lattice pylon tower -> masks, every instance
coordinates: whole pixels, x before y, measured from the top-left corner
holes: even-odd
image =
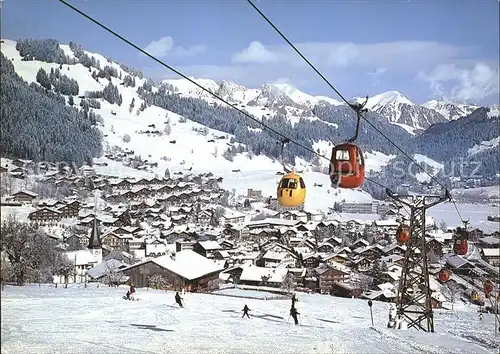
[[[442,196],[427,195],[421,196],[408,195],[402,196],[393,193],[387,189],[388,196],[402,204],[410,208],[410,221],[411,235],[407,247],[401,276],[398,291],[396,304],[398,317],[406,321],[408,329],[413,327],[428,332],[434,332],[434,322],[429,279],[427,251],[427,245],[425,236],[426,232],[426,210],[438,204],[450,199],[448,191]]]

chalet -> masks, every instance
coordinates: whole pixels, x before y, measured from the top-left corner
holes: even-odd
[[[224,268],[219,262],[210,260],[202,256],[191,250],[184,250],[176,254],[174,259],[167,255],[138,263],[123,269],[122,272],[130,277],[130,280],[138,287],[142,287],[149,286],[149,277],[155,275],[160,275],[168,279],[171,285],[170,289],[179,291],[183,288],[190,292],[206,291],[214,288],[218,281],[219,274]]]
[[[211,258],[211,259],[215,258],[215,251],[221,250],[224,248],[215,241],[200,241],[195,243],[194,242],[192,250],[197,253],[207,258]]]
[[[74,234],[66,238],[65,242],[70,245],[75,245],[80,244],[82,247],[88,245],[90,240],[90,237],[86,235],[80,235]]]
[[[235,248],[235,246],[234,242],[232,242],[228,240],[225,240],[220,243],[221,247],[226,250]]]
[[[446,260],[446,263],[449,267],[452,272],[457,274],[460,275],[467,275],[471,274],[473,269],[474,269],[474,265],[470,262],[460,256],[454,254],[450,254],[445,256]]]
[[[267,268],[272,268],[276,267],[281,264],[281,265],[294,267],[296,262],[295,258],[291,254],[287,252],[276,252],[268,249],[256,263],[257,265],[261,265]]]
[[[80,173],[84,176],[93,176],[96,174],[95,170],[91,166],[85,165],[84,165],[78,169]]]
[[[99,263],[99,259],[88,249],[84,249],[82,250],[65,252],[65,254],[69,260],[73,263],[74,267],[72,274],[68,275],[67,279],[62,275],[54,276],[54,283],[86,283],[89,279],[87,273],[87,271],[95,266]]]
[[[359,272],[363,272],[369,270],[372,266],[374,262],[374,261],[368,258],[362,257],[361,257],[357,259],[353,261],[352,260],[353,265]]]
[[[194,241],[184,240],[180,239],[182,240],[178,240],[175,242],[176,246],[176,252],[180,252],[186,250],[192,250],[195,243],[197,243]]]
[[[79,208],[74,205],[76,204],[69,204],[61,206],[57,209],[60,213],[61,211],[61,217],[64,218],[77,218],[79,214]]]
[[[37,194],[30,191],[21,191],[14,194],[13,195],[13,200],[17,202],[21,202],[25,203],[26,202],[30,202],[34,201],[37,197]]]
[[[62,218],[62,213],[59,211],[53,209],[47,208],[43,208],[29,214],[28,219],[33,222],[43,222],[58,221]]]
[[[320,257],[318,256],[312,255],[310,255],[303,258],[305,267],[311,269],[317,268],[321,262]]]
[[[167,251],[167,247],[164,241],[157,239],[153,239],[155,240],[147,241],[145,243],[145,256],[148,257],[158,257],[166,255]]]
[[[396,244],[392,244],[383,249],[383,251],[384,255],[388,256],[393,255],[400,255],[404,256],[405,252],[406,252],[405,247]]]
[[[342,244],[343,240],[339,237],[331,237],[329,238],[324,240],[324,242],[327,242],[332,245],[336,247],[340,246]]]
[[[325,264],[322,264],[314,269],[314,273],[317,280],[317,286],[314,290],[323,294],[331,294],[333,290],[333,286],[335,282],[342,282],[348,277],[349,273],[339,269],[331,267]]]
[[[356,251],[354,252],[363,257],[374,260],[384,256],[384,251],[381,245],[371,245],[369,246],[354,250]]]
[[[101,241],[103,244],[108,246],[112,249],[117,250],[128,250],[128,241],[134,238],[130,235],[126,235],[116,234],[112,232],[110,232],[101,237]]]
[[[284,268],[270,268],[260,267],[252,265],[242,267],[242,272],[238,279],[238,283],[243,285],[264,286],[280,288],[282,284],[288,273],[288,269]]]
[[[489,236],[488,236],[481,238],[479,241],[479,245],[484,248],[499,248],[500,246],[500,239],[497,237]]]
[[[118,189],[130,189],[133,185],[131,182],[125,179],[123,180],[121,180],[115,183],[112,183],[111,186]]]
[[[443,251],[443,246],[444,246],[442,242],[434,238],[431,238],[427,243],[428,250],[431,251],[440,257],[444,254]]]
[[[129,252],[134,253],[140,253],[144,256],[146,255],[144,254],[146,253],[138,252],[146,248],[145,247],[144,240],[140,238],[134,237],[130,239],[128,239],[128,244]]]
[[[335,248],[333,245],[327,242],[325,242],[318,245],[318,251],[324,253],[326,253],[333,252]]]
[[[330,264],[333,262],[336,263],[342,264],[342,265],[347,263],[348,259],[348,256],[344,253],[336,253],[328,256],[324,257],[323,256],[323,260]]]
[[[363,292],[359,285],[351,283],[345,282],[341,282],[335,281],[332,286],[332,290],[331,294],[335,296],[342,297],[350,298],[354,297],[356,298],[360,296]]]
[[[494,266],[498,266],[500,263],[500,248],[483,248],[481,252],[482,253],[482,257],[490,264]]]
[[[18,167],[25,167],[33,164],[33,162],[32,160],[20,159],[16,159],[12,161],[12,164]]]
[[[231,256],[231,255],[228,251],[224,250],[220,249],[222,250],[216,250],[214,253],[214,258],[217,260],[229,260]]]
[[[223,225],[226,224],[237,224],[245,222],[245,214],[232,210],[226,208],[225,211],[224,215],[222,215],[219,219],[219,223]]]
[[[204,210],[197,214],[196,213],[197,222],[201,225],[209,225],[212,219],[212,214],[211,212],[207,210]]]
[[[370,245],[369,242],[363,239],[359,239],[352,243],[351,248],[351,249],[355,249],[359,247],[366,247]]]

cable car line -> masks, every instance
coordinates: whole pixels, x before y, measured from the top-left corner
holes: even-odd
[[[331,159],[302,144],[301,143],[289,138],[278,131],[268,126],[251,115],[236,106],[231,104],[223,98],[209,90],[190,78],[186,75],[147,52],[129,40],[119,34],[89,15],[69,3],[65,0],[57,0],[97,25],[137,50],[155,61],[193,84],[217,99],[223,102],[227,105],[263,127],[277,135],[281,138],[279,142],[281,144],[290,142],[317,156],[330,162],[331,162]],[[365,179],[385,189],[391,189],[377,181],[367,178]],[[356,107],[359,105],[352,105]]]
[[[331,169],[334,158],[330,159],[300,143],[287,137],[278,131],[268,126],[246,112],[228,102],[221,97],[199,84],[171,66],[160,60],[119,34],[77,8],[71,5],[64,0],[58,0],[63,4],[89,20],[137,50],[178,75],[182,77],[209,94],[250,119],[265,128],[282,138],[280,142],[282,144],[290,142],[319,157],[329,161]],[[347,102],[351,108],[355,110],[358,116],[358,123],[356,129],[356,134],[350,141],[356,140],[359,127],[359,121],[361,117],[370,124],[373,128],[379,132],[392,144],[414,163],[414,161],[384,134],[370,123],[361,113],[364,108],[364,104],[350,104]],[[293,204],[297,199],[306,196],[300,193],[305,193],[305,186],[301,177],[296,175],[292,176],[293,170],[289,175],[289,180],[293,180],[301,187],[295,192],[299,192],[299,195],[290,196],[289,201]],[[371,179],[364,177],[364,170],[361,176],[366,180],[376,184],[387,190],[391,190],[381,183]],[[444,186],[420,166],[417,164],[421,169],[442,186]],[[281,185],[282,180],[278,189],[278,193],[283,189]],[[322,76],[327,83],[336,91],[330,83]],[[453,202],[457,211],[458,212],[455,202]],[[349,140],[346,144],[350,144]],[[462,218],[459,212],[460,219]],[[445,188],[447,193],[449,191]]]
[[[367,110],[363,108],[367,101],[361,105],[351,104],[330,82],[299,50],[277,27],[251,0],[246,0],[260,15],[290,46],[323,80],[344,102],[356,112],[358,119],[356,129],[356,138],[359,127],[359,117],[363,118],[371,127],[379,133],[395,147],[399,151],[432,179],[446,191],[446,193],[450,195],[447,187],[434,176],[427,171],[418,163],[395,143],[384,133],[369,121],[362,113],[366,112]],[[450,198],[462,222],[465,222],[459,211],[455,201]],[[372,180],[371,180],[371,182],[378,183]]]
[[[234,105],[231,104],[221,97],[207,89],[173,67],[160,60],[144,50],[137,45],[127,39],[82,11],[66,2],[65,0],[57,0],[65,5],[112,34],[123,41],[166,68],[187,80],[212,96],[226,104],[270,131],[284,139],[289,141],[301,147],[305,150],[328,160],[329,158],[319,154],[312,149],[298,142],[291,139],[274,129],[266,125],[254,117]]]
[[[428,172],[421,166],[416,162],[403,150],[396,144],[385,134],[381,131],[375,126],[367,119],[362,114],[361,110],[358,105],[349,103],[345,97],[332,85],[329,81],[296,47],[272,22],[251,0],[246,0],[264,19],[295,51],[325,82],[331,89],[335,91],[340,98],[350,107],[362,118],[373,128],[384,137],[399,151],[414,163],[424,172],[432,179],[436,181],[440,186],[447,190],[447,187],[438,180]]]

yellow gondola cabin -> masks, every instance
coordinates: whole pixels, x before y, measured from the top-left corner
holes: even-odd
[[[277,189],[277,196],[279,204],[283,206],[292,207],[297,207],[303,204],[305,200],[306,192],[306,187],[303,178],[296,174],[292,171],[282,177]]]

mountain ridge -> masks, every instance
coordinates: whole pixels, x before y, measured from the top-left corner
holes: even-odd
[[[59,45],[64,54],[50,55],[44,52],[42,42],[33,44],[34,48],[22,49],[30,55],[22,57],[16,48],[17,42],[7,40],[2,46],[2,54],[13,62],[16,72],[29,82],[39,84],[36,71],[43,67],[47,72],[61,67],[61,72],[78,81],[79,87],[78,95],[71,98],[75,105],[92,104],[90,111],[103,115],[105,124],[100,127],[105,136],[104,143],[108,146],[126,146],[113,130],[137,139],[145,133],[155,141],[151,132],[158,135],[158,139],[166,139],[167,123],[175,117],[175,124],[184,124],[185,117],[198,125],[192,126],[195,136],[206,130],[215,137],[205,141],[206,166],[212,166],[211,159],[218,160],[222,157],[227,161],[267,156],[262,162],[269,167],[268,162],[281,158],[286,162],[296,163],[307,169],[315,169],[324,173],[328,171],[328,162],[292,144],[288,144],[282,157],[276,144],[277,138],[259,125],[214,98],[185,79],[167,80],[156,83],[146,78],[137,70],[106,58],[100,54],[84,51],[75,44]],[[260,89],[251,89],[224,79],[219,83],[209,79],[194,79],[199,83],[274,129],[324,155],[329,156],[332,146],[353,136],[356,120],[355,113],[348,106],[331,104],[321,96],[311,96],[288,84],[263,84]],[[368,125],[362,123],[358,140],[367,158],[367,171],[380,172],[397,160],[398,151]],[[367,119],[405,151],[412,151],[416,154],[421,153],[421,148],[414,143],[415,135],[414,129],[377,112],[378,108],[367,113]],[[474,139],[465,141],[454,139],[444,143],[457,144],[460,151],[493,151],[496,146],[488,127],[489,133],[478,130]],[[416,105],[397,91],[389,91],[381,108],[396,106],[408,107],[401,111],[414,113]],[[187,168],[192,167],[189,156],[182,152],[179,158],[169,157]],[[434,127],[441,126],[437,135],[441,134],[450,122],[445,119],[426,128],[433,134]],[[51,58],[65,63],[58,64],[33,59],[37,56]],[[216,146],[210,141],[224,134],[228,140]],[[443,154],[431,154],[437,163],[443,163],[447,157]],[[125,131],[121,125],[130,122],[136,131]],[[170,150],[174,145],[166,141],[166,150]],[[151,150],[144,150],[143,156],[151,155]],[[258,168],[253,163],[247,162],[247,167]],[[148,125],[155,125],[156,129],[148,129]],[[323,183],[328,183],[328,177],[323,177]],[[62,95],[68,103],[69,95]],[[231,170],[233,165],[229,163],[226,168]],[[149,118],[152,113],[156,119]],[[212,151],[208,156],[206,150]],[[160,159],[166,156],[156,156]]]

